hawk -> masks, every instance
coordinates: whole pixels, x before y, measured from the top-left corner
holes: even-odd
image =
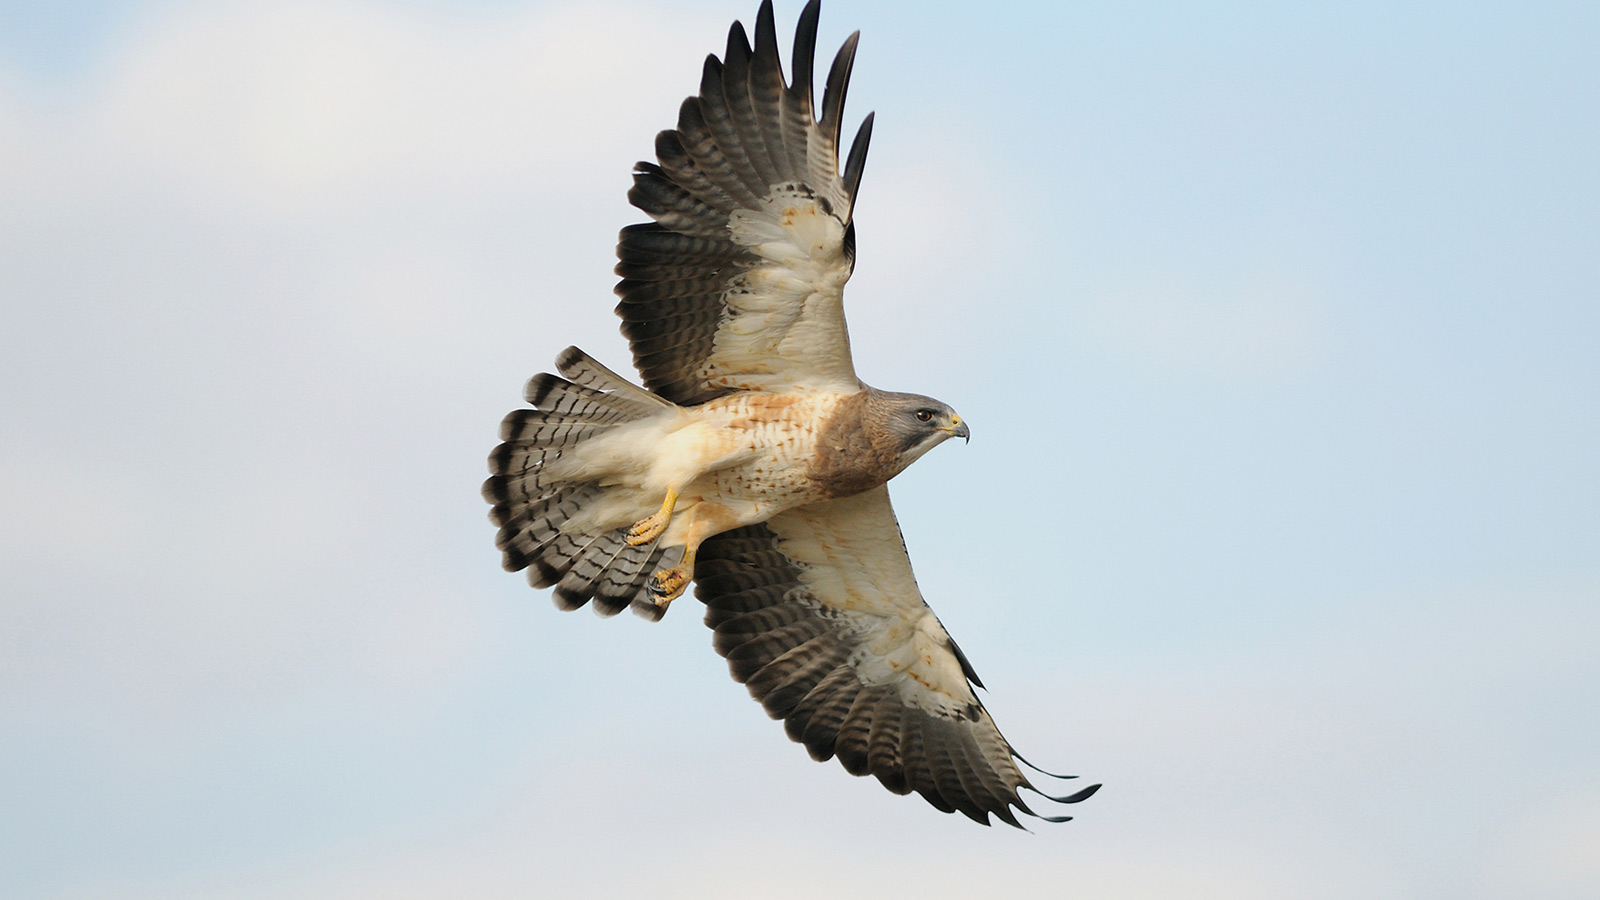
[[[855,257],[853,212],[873,123],[867,115],[839,168],[842,109],[860,32],[845,41],[827,75],[818,118],[811,89],[819,2],[806,5],[795,31],[792,80],[783,77],[770,0],[759,7],[752,48],[742,23],[732,24],[724,56],[706,58],[698,94],[682,102],[676,127],[656,135],[656,163],[638,162],[628,199],[653,220],[623,228],[618,247],[618,314],[644,387],[636,386],[573,346],[556,357],[556,374],[536,374],[526,386],[528,404],[505,417],[484,488],[507,571],[525,570],[534,588],[552,587],[557,606],[613,615],[626,608],[658,620],[691,582],[733,676],[820,762],[835,756],[852,775],[872,774],[895,793],[917,792],[936,808],[989,824],[989,814],[1020,828],[1016,813],[1062,822],[1029,809],[1019,791],[1036,790],[976,694],[980,679],[919,592],[885,484],[946,439],[968,439],[968,426],[950,406],[931,397],[878,390],[861,382],[854,371],[841,300]],[[1089,797],[1097,785],[1052,800],[1069,804]]]

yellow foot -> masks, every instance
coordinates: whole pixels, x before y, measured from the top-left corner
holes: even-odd
[[[683,560],[678,564],[670,568],[657,570],[651,577],[647,586],[653,601],[658,608],[665,609],[670,603],[684,592],[693,576],[694,551],[686,551]]]
[[[638,546],[653,542],[664,532],[670,523],[674,507],[678,496],[677,492],[669,489],[661,508],[655,513],[635,523],[629,530],[626,541],[629,546]]]

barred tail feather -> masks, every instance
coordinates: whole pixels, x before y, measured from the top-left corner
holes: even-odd
[[[600,576],[594,586],[594,600],[596,611],[603,615],[613,615],[632,605],[636,612],[648,618],[659,618],[663,611],[654,604],[644,590],[645,579],[661,566],[665,550],[654,546],[643,545],[624,548]]]
[[[576,609],[588,602],[594,595],[596,584],[626,546],[625,534],[618,530],[594,536],[579,550],[567,556],[569,567],[555,587],[554,594],[555,601],[562,609]],[[601,606],[596,605],[597,612],[604,612]]]
[[[654,544],[628,546],[624,528],[589,534],[571,523],[585,508],[604,499],[607,489],[595,481],[568,482],[553,473],[551,464],[566,454],[581,454],[585,442],[616,427],[648,417],[675,405],[630,383],[572,346],[556,357],[560,376],[544,373],[530,379],[524,396],[535,408],[515,410],[504,418],[500,432],[502,443],[488,456],[491,475],[483,485],[483,497],[492,504],[490,519],[500,529],[496,539],[507,571],[526,570],[529,583],[536,588],[554,587],[553,598],[558,608],[575,610],[593,599],[595,612],[609,617],[630,606],[650,619],[661,617],[645,587],[647,577],[657,568],[665,552]]]
[[[671,402],[636,385],[602,365],[574,345],[559,354],[556,360],[557,370],[570,382],[604,394],[604,403],[616,409],[636,411],[641,417],[674,406]],[[543,406],[530,395],[529,400],[537,406]]]

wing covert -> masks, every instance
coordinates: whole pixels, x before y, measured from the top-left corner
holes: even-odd
[[[858,36],[852,35],[837,54],[827,78],[820,119],[816,117],[811,84],[818,12],[816,0],[805,6],[795,33],[792,82],[784,82],[771,4],[766,0],[758,13],[753,48],[741,23],[733,24],[723,58],[707,57],[698,94],[682,103],[677,128],[659,133],[655,146],[657,163],[639,162],[628,199],[654,220],[622,229],[618,247],[618,314],[645,386],[680,405],[699,403],[732,390],[858,389],[842,307],[842,292],[855,258],[852,213],[870,135],[871,115],[854,141],[843,172],[839,169],[840,125]]]
[[[696,594],[705,603],[716,650],[727,659],[732,674],[819,762],[835,756],[854,775],[874,774],[887,789],[902,794],[916,791],[940,811],[958,811],[987,825],[989,813],[1020,828],[1013,810],[1036,816],[1019,795],[1022,788],[1036,790],[1017,766],[1018,757],[972,689],[977,676],[919,593],[885,486],[861,494],[790,510],[761,525],[745,527],[710,539],[701,547]],[[1089,797],[1099,786],[1095,785],[1056,800],[1069,804]]]

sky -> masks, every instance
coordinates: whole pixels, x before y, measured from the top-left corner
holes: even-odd
[[[479,488],[500,419],[569,343],[625,369],[610,273],[629,177],[736,18],[753,21],[755,2],[79,2],[0,6],[0,894],[8,898],[869,897],[1589,899],[1600,892],[1600,154],[1600,7],[1590,3],[1147,4],[826,2],[819,47],[863,31],[847,119],[878,113],[858,207],[858,270],[845,294],[858,370],[870,384],[939,396],[963,414],[974,439],[934,451],[890,485],[923,592],[989,686],[984,702],[1024,756],[1106,785],[1064,825],[987,829],[808,759],[729,677],[689,596],[658,623],[565,612],[501,567]],[[799,1],[777,4],[785,47]]]

